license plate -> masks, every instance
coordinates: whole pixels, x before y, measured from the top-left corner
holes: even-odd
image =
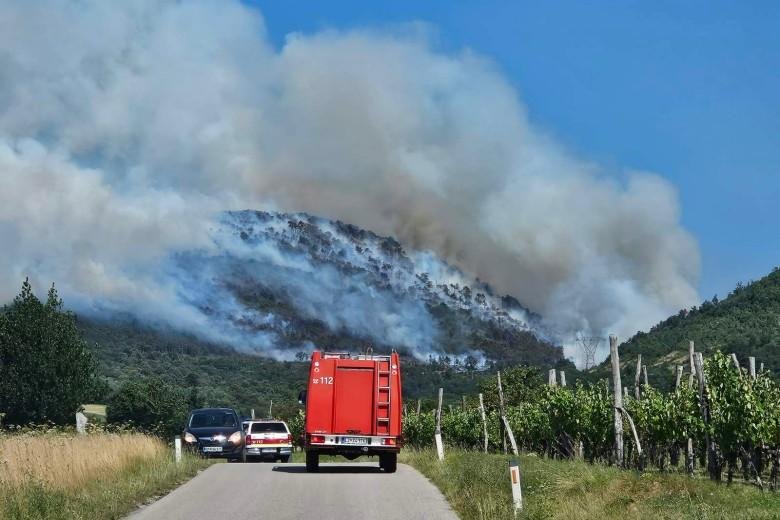
[[[359,445],[362,444],[368,444],[368,439],[363,437],[342,437],[342,443],[345,444]]]
[[[276,453],[277,450],[274,448],[263,448],[262,451],[262,453]]]
[[[203,447],[203,452],[222,452],[222,447]]]

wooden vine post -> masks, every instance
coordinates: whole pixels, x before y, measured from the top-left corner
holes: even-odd
[[[677,365],[676,368],[676,375],[675,392],[679,391],[679,389],[684,368],[682,365]]]
[[[694,382],[694,378],[696,373],[694,359],[695,350],[694,345],[694,341],[689,341],[689,366],[690,370],[689,379],[689,387],[693,388]]]
[[[640,391],[640,380],[642,355],[638,353],[637,359],[634,385],[635,399],[640,400],[641,396]]]
[[[616,466],[623,467],[623,427],[621,410],[623,409],[623,404],[621,388],[622,388],[620,370],[618,348],[618,338],[614,335],[609,336],[611,362],[613,381],[614,407],[615,450],[616,462]]]
[[[483,395],[481,392],[479,395],[479,404],[481,417],[483,428],[484,448],[484,452],[487,453],[488,451],[488,433],[487,426],[485,409],[484,404]]]
[[[416,413],[419,415],[421,412],[421,399],[419,399],[417,400],[417,404]]]
[[[642,365],[643,379],[644,386],[647,387],[649,386],[647,371],[647,367],[646,365]]]

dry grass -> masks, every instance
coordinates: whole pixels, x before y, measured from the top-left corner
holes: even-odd
[[[206,460],[186,454],[180,464],[174,461],[171,447],[160,440],[146,435],[130,433],[92,433],[82,436],[50,430],[43,432],[31,431],[23,434],[9,435],[0,434],[0,518],[11,520],[72,520],[115,519],[122,518],[140,504],[162,494],[188,479],[209,464]]]
[[[0,486],[20,486],[35,482],[40,483],[50,488],[68,490],[76,489],[97,478],[105,477],[130,466],[139,461],[164,456],[169,450],[160,440],[145,435],[128,433],[118,434],[100,433],[80,436],[66,435],[23,435],[0,437]]]

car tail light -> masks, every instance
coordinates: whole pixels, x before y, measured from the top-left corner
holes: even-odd
[[[319,435],[312,435],[311,438],[311,442],[314,443],[321,443],[319,444],[325,443],[325,436]]]
[[[245,443],[248,445],[253,443],[254,442],[251,435],[247,434],[245,437]]]
[[[384,438],[382,441],[383,445],[395,446],[396,444],[396,439],[394,438]]]
[[[288,442],[292,442],[293,440],[293,438],[291,434],[288,434],[286,440]]]

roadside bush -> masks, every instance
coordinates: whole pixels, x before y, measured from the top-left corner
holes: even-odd
[[[111,423],[126,423],[145,431],[168,438],[181,432],[184,426],[188,412],[188,397],[184,391],[177,387],[170,385],[158,378],[146,378],[135,380],[130,380],[121,385],[111,398],[107,410],[107,421]]]

